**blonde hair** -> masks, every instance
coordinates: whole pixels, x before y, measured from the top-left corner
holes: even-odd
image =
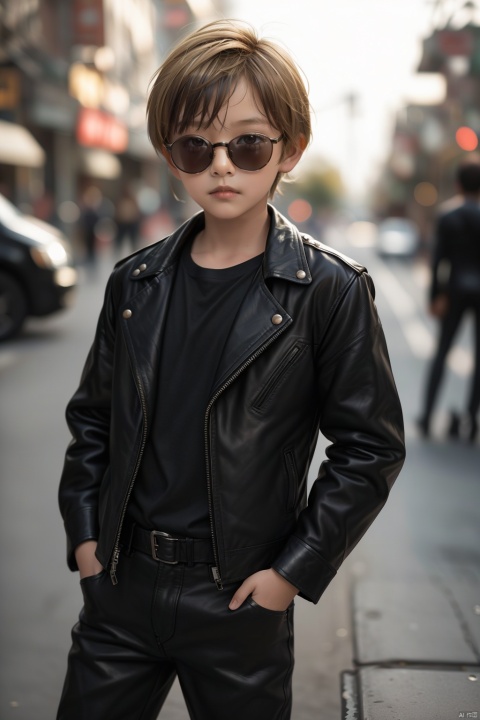
[[[311,136],[310,106],[306,88],[298,68],[288,53],[280,46],[270,40],[259,38],[252,26],[232,20],[221,20],[212,22],[186,36],[169,54],[154,76],[147,104],[147,119],[148,133],[153,146],[158,153],[164,153],[164,146],[174,133],[182,133],[195,122],[199,127],[208,126],[217,119],[220,111],[228,102],[240,80],[245,80],[250,86],[271,126],[284,136],[282,157],[295,147],[306,148]],[[278,173],[270,192],[271,197],[274,193],[282,174]]]

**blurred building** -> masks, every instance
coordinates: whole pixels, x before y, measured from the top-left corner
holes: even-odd
[[[445,79],[445,97],[440,103],[432,105],[419,103],[405,107],[398,113],[389,156],[376,190],[374,203],[377,214],[381,216],[406,216],[415,220],[420,227],[424,248],[428,251],[433,220],[440,204],[455,195],[455,172],[459,162],[477,150],[480,131],[480,4],[471,0],[462,0],[454,4],[436,0],[434,17],[437,23],[430,36],[423,41],[423,50],[417,73],[440,73]]]
[[[148,86],[152,76],[172,43],[185,30],[223,10],[220,0],[150,0],[4,0],[0,6],[0,190],[16,203],[49,219],[59,209],[59,222],[67,225],[85,188],[94,184],[113,202],[127,183],[150,188],[150,205],[153,210],[155,196],[168,205],[170,197],[164,169],[150,145],[146,134],[145,109]]]

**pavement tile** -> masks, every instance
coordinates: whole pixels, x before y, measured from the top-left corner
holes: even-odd
[[[354,591],[354,613],[355,659],[359,665],[395,662],[474,665],[480,662],[479,651],[474,639],[473,628],[477,629],[480,617],[474,613],[474,598],[476,594],[473,589],[467,594],[457,591],[455,595],[447,590],[449,583],[442,586],[431,581],[386,581],[365,579],[357,582]],[[471,624],[472,632],[468,631]],[[465,616],[468,612],[468,622]]]
[[[358,717],[364,720],[454,720],[458,718],[480,718],[480,667],[449,670],[412,669],[367,667],[359,670],[359,683],[361,690]],[[357,718],[356,712],[351,718]]]
[[[477,657],[477,662],[480,662],[480,583],[477,582],[473,583],[460,582],[456,581],[451,587],[452,605],[458,610],[458,614],[465,627],[465,633],[474,647]]]

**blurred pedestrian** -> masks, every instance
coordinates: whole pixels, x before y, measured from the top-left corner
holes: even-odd
[[[78,388],[66,411],[73,438],[68,448],[60,488],[60,503],[67,533],[69,568],[80,571],[85,603],[74,633],[58,720],[156,719],[177,673],[191,717],[197,720],[287,720],[291,716],[293,657],[293,599],[298,593],[315,604],[384,504],[404,460],[402,413],[374,300],[374,286],[365,269],[302,233],[268,203],[283,175],[296,167],[310,138],[310,109],[301,74],[283,48],[258,37],[250,27],[222,20],[196,30],[171,52],[158,72],[147,105],[149,134],[155,149],[165,157],[171,171],[203,210],[166,238],[118,263],[109,281],[95,339]],[[332,443],[307,500],[307,476],[320,429]]]
[[[85,190],[82,196],[80,204],[80,218],[81,238],[83,246],[85,263],[89,269],[93,269],[96,263],[97,249],[97,238],[98,224],[102,216],[102,211],[103,195],[100,189],[93,185],[89,185]]]
[[[141,215],[139,207],[134,193],[128,186],[124,186],[116,205],[114,219],[116,224],[115,247],[116,252],[120,254],[125,238],[129,242],[132,253],[137,249],[139,238]]]
[[[435,356],[429,370],[427,381],[423,413],[418,423],[420,430],[425,437],[429,435],[432,412],[443,375],[446,358],[462,319],[467,311],[473,312],[475,324],[475,362],[467,408],[463,418],[456,410],[451,413],[449,436],[458,436],[461,428],[466,427],[466,437],[473,442],[478,432],[477,416],[480,403],[480,161],[467,161],[460,165],[457,172],[457,181],[462,198],[461,205],[441,215],[437,224],[432,265],[432,276],[430,294],[430,313],[439,319],[439,340]]]

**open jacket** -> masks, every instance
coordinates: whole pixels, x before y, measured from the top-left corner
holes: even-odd
[[[238,312],[219,363],[211,398],[205,410],[205,465],[217,584],[243,580],[255,571],[272,567],[299,589],[302,596],[316,603],[339,567],[383,506],[404,459],[402,415],[380,322],[375,308],[373,283],[364,268],[305,235],[269,206],[271,225],[263,263]],[[129,500],[147,440],[152,409],[158,401],[156,389],[162,334],[180,249],[204,226],[201,212],[168,237],[119,263],[110,277],[96,333],[78,389],[67,407],[67,419],[73,438],[68,448],[60,488],[60,505],[67,533],[69,567],[76,569],[73,549],[84,540],[98,539],[97,558],[121,582],[121,531]],[[320,430],[331,442],[307,501],[307,475]],[[184,448],[188,453],[188,428]]]

